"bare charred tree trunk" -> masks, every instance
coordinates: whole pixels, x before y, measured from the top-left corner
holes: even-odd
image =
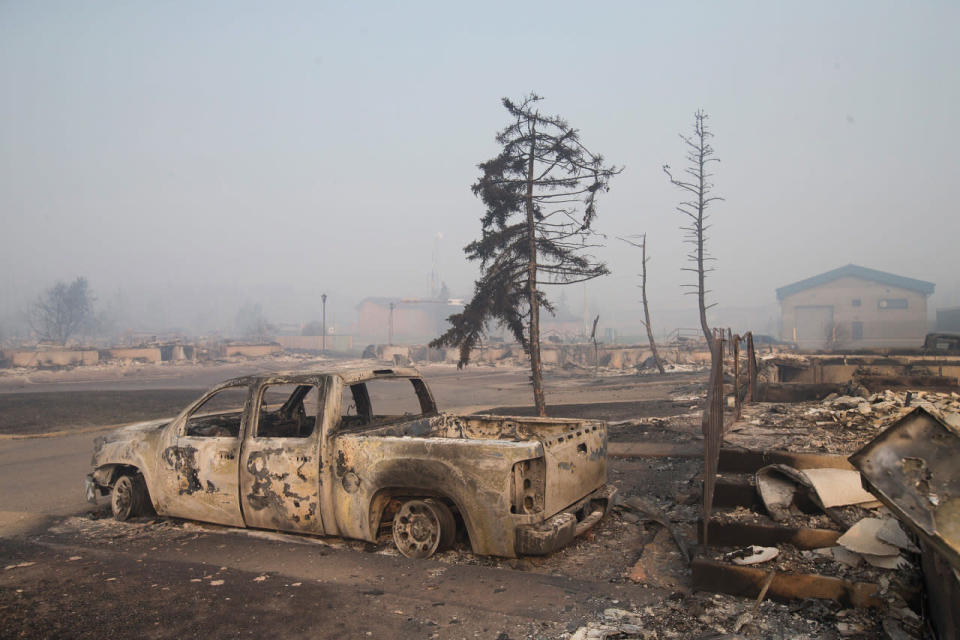
[[[529,350],[531,370],[531,379],[537,416],[546,417],[545,396],[543,390],[541,357],[540,350],[540,338],[539,315],[540,305],[537,292],[537,259],[535,216],[533,197],[534,167],[536,144],[536,132],[535,125],[531,125],[531,137],[530,150],[527,174],[527,189],[525,199],[529,254],[528,271],[528,296],[530,311],[529,342]]]
[[[643,234],[641,243],[639,245],[625,238],[620,238],[621,240],[641,249],[642,255],[641,285],[640,286],[641,290],[644,319],[643,323],[645,327],[653,358],[660,374],[665,374],[665,369],[662,360],[659,355],[653,334],[651,323],[648,300],[646,291],[647,275],[646,238],[646,234]]]
[[[688,178],[674,177],[668,165],[664,165],[663,169],[672,184],[689,193],[691,198],[677,205],[677,210],[689,219],[688,225],[682,228],[686,233],[686,241],[694,246],[694,252],[687,256],[695,266],[683,270],[697,273],[697,281],[695,285],[683,285],[696,288],[701,328],[706,341],[712,352],[716,352],[716,342],[707,320],[707,310],[713,306],[706,303],[706,294],[710,292],[705,287],[706,273],[713,270],[706,267],[706,263],[713,260],[706,249],[707,209],[712,202],[724,199],[710,195],[713,185],[708,179],[714,174],[709,173],[709,163],[720,161],[713,157],[714,151],[708,140],[714,136],[706,126],[707,114],[699,109],[695,114],[694,136],[680,136],[687,146],[687,160],[689,164],[684,170]]]
[[[643,310],[644,312],[644,323],[653,358],[660,374],[665,374],[664,365],[658,353],[652,329],[648,301],[646,290],[647,277],[646,238],[646,234],[644,234],[641,247],[642,255],[641,288]]]

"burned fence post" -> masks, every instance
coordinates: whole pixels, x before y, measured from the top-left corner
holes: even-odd
[[[741,400],[740,358],[740,345],[741,337],[738,335],[734,335],[732,340],[733,344],[734,372],[734,388],[735,410],[735,420],[741,419],[741,409],[742,405]]]
[[[708,527],[712,512],[712,505],[719,459],[720,447],[724,428],[723,411],[723,341],[722,332],[715,339],[715,344],[712,350],[712,361],[710,381],[702,422],[702,429],[704,436],[704,479],[703,502],[703,536],[704,544],[708,544]]]

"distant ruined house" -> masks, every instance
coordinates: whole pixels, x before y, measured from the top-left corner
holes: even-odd
[[[448,316],[463,311],[463,301],[453,299],[441,300],[391,297],[369,297],[362,300],[357,306],[357,334],[363,340],[386,344],[391,335],[394,343],[426,342],[441,334],[446,329]]]
[[[797,343],[799,348],[807,350],[877,348],[920,348],[928,328],[927,297],[935,291],[932,283],[850,264],[788,285],[775,290],[781,306],[781,339]]]

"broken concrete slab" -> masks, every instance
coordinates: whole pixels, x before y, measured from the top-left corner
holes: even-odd
[[[874,502],[876,497],[863,489],[860,473],[854,470],[822,468],[818,469],[807,469],[802,472],[810,481],[824,508]]]
[[[863,556],[838,545],[834,547],[824,548],[815,551],[820,554],[831,557],[836,561],[849,567],[855,568],[863,563]]]
[[[878,518],[864,518],[856,523],[838,539],[838,544],[851,551],[862,554],[868,554],[874,556],[895,556],[899,554],[899,549],[895,546],[883,542],[877,537],[877,533],[884,525],[884,521]]]
[[[915,553],[919,553],[920,549],[911,541],[898,522],[895,518],[885,518],[882,525],[876,532],[877,538],[883,542],[893,545],[901,549]]]

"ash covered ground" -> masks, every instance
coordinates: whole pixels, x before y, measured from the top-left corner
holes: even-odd
[[[876,583],[881,589],[881,607],[859,609],[830,600],[764,601],[694,590],[689,566],[674,535],[696,556],[719,559],[735,548],[705,548],[697,545],[703,466],[699,456],[609,458],[609,481],[619,488],[622,505],[572,545],[548,556],[505,559],[473,555],[465,538],[427,561],[400,557],[386,537],[376,544],[219,527],[166,518],[142,518],[122,524],[109,517],[107,506],[85,507],[79,499],[79,483],[97,425],[121,423],[129,405],[141,408],[135,420],[170,415],[214,381],[253,370],[317,366],[317,361],[296,358],[184,369],[173,375],[162,369],[118,373],[49,372],[1,382],[0,460],[27,457],[33,471],[7,464],[4,485],[11,488],[0,507],[6,534],[0,542],[0,637],[194,637],[573,638],[875,638],[894,631],[921,638],[915,557],[902,569],[851,568],[829,556],[781,545],[779,558],[759,567],[784,572],[809,572]],[[663,376],[593,375],[556,370],[547,375],[547,392],[553,415],[607,419],[611,443],[661,442],[701,447],[700,408],[706,384],[706,372],[680,372]],[[813,403],[749,406],[729,436],[737,445],[849,454],[901,413],[904,397],[882,393],[878,397]],[[529,392],[522,367],[481,367],[459,371],[446,365],[423,369],[442,409],[526,413]],[[718,518],[770,522],[765,513],[744,508],[718,511]],[[836,527],[828,519],[811,513],[805,526]],[[70,492],[69,500],[32,498],[29,505],[16,495],[59,496]],[[957,398],[928,396],[948,407]],[[656,518],[668,520],[672,534]]]

